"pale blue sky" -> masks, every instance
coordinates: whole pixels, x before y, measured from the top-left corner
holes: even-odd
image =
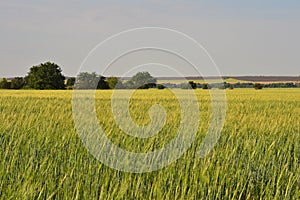
[[[62,66],[65,75],[76,75],[82,61],[93,47],[111,35],[127,29],[146,26],[157,26],[175,29],[191,36],[205,46],[218,65],[223,75],[300,75],[300,61],[299,57],[300,49],[300,0],[221,0],[184,1],[174,0],[133,1],[69,0],[1,0],[0,5],[0,77],[24,76],[31,66],[47,61],[53,61]],[[193,71],[187,71],[185,75],[193,75]],[[114,70],[112,74],[118,75],[118,69]]]

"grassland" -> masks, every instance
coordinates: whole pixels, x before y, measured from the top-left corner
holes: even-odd
[[[72,91],[21,91],[4,90],[0,91],[0,199],[300,199],[300,89],[265,89],[261,90],[247,89],[226,90],[228,107],[226,121],[220,140],[211,153],[203,159],[199,158],[198,152],[201,142],[205,136],[208,126],[210,114],[209,92],[205,90],[196,90],[200,108],[200,125],[196,139],[192,146],[181,158],[164,169],[150,173],[136,174],[117,171],[102,164],[89,154],[76,133],[72,117]],[[150,120],[145,114],[151,105],[158,102],[165,106],[168,116],[166,126],[158,135],[146,140],[131,137],[123,133],[114,122],[110,108],[111,91],[98,91],[96,97],[96,107],[98,118],[100,123],[108,133],[108,137],[116,144],[131,151],[146,152],[163,147],[176,133],[180,119],[180,108],[174,96],[166,90],[149,90],[135,92],[132,97],[130,112],[134,120],[140,124],[146,124]]]

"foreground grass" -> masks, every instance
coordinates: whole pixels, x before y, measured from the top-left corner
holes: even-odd
[[[91,156],[81,142],[74,127],[72,116],[72,91],[0,91],[0,199],[7,199],[300,199],[300,193],[300,89],[266,89],[259,91],[251,89],[227,90],[227,98],[228,108],[226,122],[219,142],[212,152],[204,159],[200,159],[198,153],[199,147],[207,131],[210,113],[209,92],[202,90],[196,90],[199,101],[201,116],[201,121],[196,140],[188,151],[178,160],[166,168],[155,172],[140,174],[136,174],[120,172],[105,166]],[[97,113],[100,123],[108,133],[109,138],[116,144],[131,151],[146,152],[163,147],[176,133],[180,119],[179,106],[174,96],[166,90],[147,90],[134,93],[131,103],[131,116],[139,124],[146,124],[150,121],[145,114],[151,105],[158,102],[165,106],[168,116],[166,127],[155,137],[145,140],[130,137],[120,131],[114,122],[110,109],[110,103],[111,91],[97,91]]]

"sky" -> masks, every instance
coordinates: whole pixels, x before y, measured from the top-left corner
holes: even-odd
[[[125,30],[142,27],[161,27],[176,30],[189,35],[204,47],[218,66],[218,70],[210,68],[203,70],[205,75],[216,75],[217,71],[222,75],[300,75],[300,61],[299,57],[300,47],[300,0],[185,0],[156,0],[148,1],[142,0],[130,1],[113,0],[107,1],[98,0],[0,0],[0,77],[26,76],[30,67],[48,61],[55,62],[61,67],[65,76],[75,76],[79,71],[81,66],[93,48],[106,39],[111,36]],[[130,62],[116,62],[106,75],[120,75],[126,73],[124,66],[128,66]],[[144,56],[137,55],[130,58],[135,61],[140,59],[141,62],[131,62],[137,64],[147,64]],[[181,74],[188,76],[197,75],[192,69],[185,67]],[[96,67],[97,61],[93,59],[95,69],[91,68],[92,71],[103,71],[104,66]],[[159,61],[165,61],[173,58],[167,57]],[[105,56],[105,54],[97,54],[98,58]],[[148,65],[142,65],[147,69]],[[115,50],[120,47],[114,46]],[[138,38],[143,36],[135,35]],[[168,73],[165,70],[162,74]]]

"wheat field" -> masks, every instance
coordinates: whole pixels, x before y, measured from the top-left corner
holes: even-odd
[[[117,171],[106,166],[93,157],[84,146],[79,138],[74,125],[72,114],[72,91],[67,91],[0,90],[0,199],[156,199],[300,199],[300,89],[265,89],[261,90],[247,89],[226,90],[227,100],[227,110],[226,121],[220,139],[212,151],[205,158],[200,158],[198,154],[200,145],[207,132],[211,110],[209,91],[197,89],[195,92],[198,98],[200,115],[200,123],[195,140],[192,145],[182,157],[168,166],[160,170],[147,173],[133,173]],[[150,122],[147,113],[152,104],[159,103],[165,108],[167,115],[166,123],[161,132],[151,138],[145,139],[131,137],[120,130],[114,121],[110,106],[112,91],[96,91],[96,110],[99,122],[113,143],[124,149],[135,152],[148,152],[158,148],[163,148],[176,134],[180,121],[180,107],[174,95],[168,90],[151,90],[135,90],[130,102],[130,114],[135,122],[142,125]]]

